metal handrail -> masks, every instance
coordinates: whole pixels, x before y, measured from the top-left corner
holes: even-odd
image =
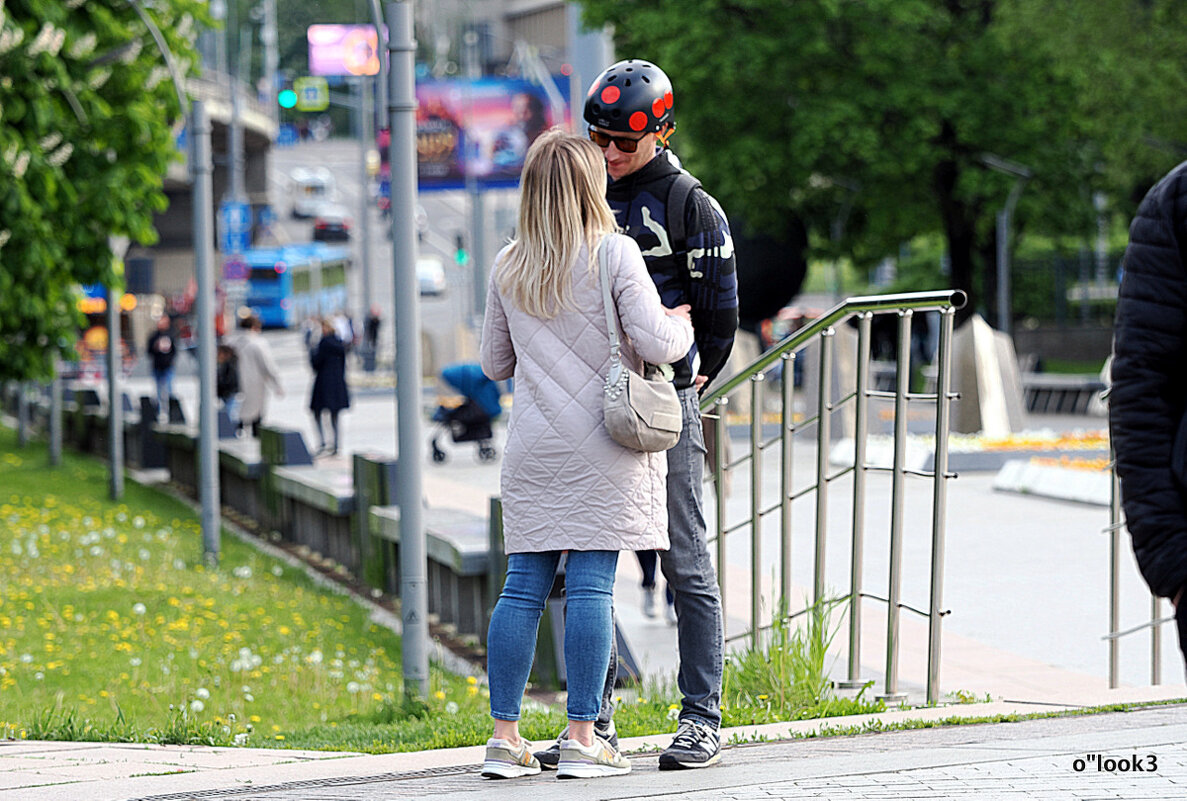
[[[895,294],[878,296],[858,296],[847,299],[773,346],[732,377],[712,389],[700,399],[701,412],[711,412],[717,400],[745,383],[751,376],[772,366],[786,353],[799,349],[825,330],[861,312],[885,312],[903,310],[924,310],[947,306],[957,309],[963,308],[968,299],[963,290],[950,290]]]
[[[702,397],[699,407],[716,434],[717,455],[711,467],[716,493],[716,532],[709,537],[715,544],[719,588],[724,605],[726,597],[726,536],[744,528],[750,528],[750,630],[729,640],[749,637],[754,648],[761,642],[762,632],[772,628],[761,619],[762,523],[769,514],[780,510],[779,589],[785,610],[791,590],[792,501],[815,491],[813,607],[824,601],[826,535],[828,527],[828,484],[853,472],[853,516],[850,590],[847,594],[850,619],[850,678],[841,686],[860,686],[860,601],[863,596],[861,569],[864,533],[865,474],[875,468],[865,463],[869,398],[888,396],[869,387],[869,358],[872,316],[897,312],[899,337],[896,391],[888,394],[895,402],[895,463],[893,469],[890,595],[888,599],[886,689],[882,699],[901,700],[897,678],[899,610],[908,607],[899,601],[905,478],[919,475],[933,480],[931,594],[929,617],[928,702],[938,701],[939,656],[943,557],[946,510],[944,483],[953,476],[947,469],[947,437],[950,403],[956,396],[949,391],[953,313],[967,301],[960,289],[850,298],[775,345]],[[908,392],[910,324],[914,311],[938,311],[941,315],[936,392],[925,394]],[[910,400],[936,403],[935,470],[928,472],[906,467],[906,407]],[[836,399],[831,398],[836,326],[856,316],[858,324],[856,388]],[[794,369],[797,352],[820,339],[818,389],[815,414],[797,424],[793,418],[795,394]],[[733,460],[724,453],[727,442],[726,412],[730,394],[749,384],[750,402],[738,410],[749,415],[749,452]],[[829,474],[832,416],[853,401],[854,432],[854,466]],[[813,421],[816,425],[815,482],[797,491],[791,481],[794,434]],[[726,523],[726,475],[749,462],[750,495],[747,515],[735,524]],[[779,435],[769,439],[763,436],[765,374],[779,363],[783,370]],[[763,457],[779,444],[780,499],[771,505],[762,503]]]

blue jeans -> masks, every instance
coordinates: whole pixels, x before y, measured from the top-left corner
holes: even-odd
[[[492,718],[513,721],[520,718],[521,703],[535,654],[538,625],[554,579],[561,551],[509,554],[505,584],[492,614],[488,632],[487,663]],[[564,647],[568,697],[567,707],[569,720],[592,721],[598,717],[613,635],[612,618],[612,601],[618,551],[569,551],[567,557],[565,578],[567,606]]]
[[[721,720],[720,707],[724,660],[723,614],[719,589],[707,544],[702,499],[703,476],[706,451],[696,389],[678,390],[682,405],[683,427],[680,440],[668,453],[667,491],[670,549],[660,553],[660,567],[670,591],[674,592],[680,663],[677,680],[682,696],[681,721],[694,720],[719,729]],[[600,722],[607,723],[611,717],[617,658],[611,661],[604,686]]]
[[[153,371],[156,387],[157,402],[158,414],[168,416],[169,412],[169,400],[172,395],[172,385],[174,370],[172,366],[162,371]]]

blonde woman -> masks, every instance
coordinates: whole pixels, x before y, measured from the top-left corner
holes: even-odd
[[[606,176],[602,153],[589,141],[554,129],[541,135],[528,150],[522,175],[518,237],[498,254],[491,276],[481,343],[481,365],[493,381],[514,377],[514,400],[501,478],[507,573],[505,584],[492,615],[488,637],[488,671],[495,736],[488,742],[483,776],[507,778],[538,773],[541,766],[517,731],[521,701],[534,655],[538,623],[562,553],[567,552],[565,654],[569,725],[558,765],[558,778],[607,776],[628,773],[631,765],[610,742],[594,733],[610,653],[612,592],[619,551],[668,548],[664,453],[640,453],[616,444],[605,430],[602,409],[603,385],[609,365],[609,347],[598,267],[598,248],[605,250],[612,296],[621,332],[623,361],[639,370],[643,361],[664,364],[686,354],[693,340],[687,305],[665,310],[635,241],[619,234],[605,197]]]

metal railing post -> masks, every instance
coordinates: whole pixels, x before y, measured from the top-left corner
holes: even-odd
[[[754,375],[751,380],[750,473],[751,553],[751,644],[756,650],[760,647],[761,635],[762,539],[761,510],[762,454],[762,422],[764,374],[760,372]]]
[[[1114,466],[1112,467],[1110,487],[1109,566],[1109,634],[1116,635],[1120,630],[1120,602],[1119,595],[1120,573],[1120,546],[1121,516],[1119,480]],[[1115,636],[1109,638],[1109,685],[1110,689],[1119,687],[1119,639]],[[1110,447],[1110,464],[1115,466],[1115,454]]]
[[[938,349],[936,389],[935,444],[933,476],[932,551],[929,620],[927,697],[928,704],[936,704],[939,700],[939,681],[942,617],[944,613],[942,606],[946,527],[946,487],[948,468],[948,443],[950,412],[950,390],[951,342],[955,309],[948,308],[940,311],[940,329]]]
[[[910,328],[913,312],[909,309],[900,312],[896,380],[892,487],[886,652],[885,691],[879,698],[890,703],[904,700],[907,694],[898,692],[898,646],[900,615],[900,597],[903,525],[905,493],[905,459],[907,428],[907,398],[909,383]]]
[[[726,575],[727,569],[726,554],[726,522],[725,518],[726,494],[726,436],[727,438],[726,413],[729,399],[722,397],[717,399],[715,406],[716,417],[714,421],[716,456],[714,468],[715,510],[717,533],[716,547],[717,563],[717,575],[722,606],[723,622],[725,619],[726,595]]]
[[[1161,599],[1156,595],[1151,594],[1151,684],[1156,686],[1161,684],[1161,626],[1159,622],[1161,615]]]
[[[831,410],[830,391],[835,330],[830,327],[821,332],[817,426],[816,480],[816,507],[813,597],[813,605],[819,610],[825,592],[825,554],[828,520],[827,485],[829,444],[831,440]]]
[[[792,539],[793,523],[791,498],[793,490],[794,406],[794,372],[796,356],[794,352],[783,353],[782,385],[781,456],[780,545],[780,594],[785,615],[790,613],[792,581]]]
[[[866,312],[858,315],[858,336],[855,393],[854,462],[850,592],[849,597],[849,644],[847,680],[839,683],[840,688],[857,689],[863,685],[860,679],[861,637],[861,595],[863,580],[866,456],[866,440],[868,433],[868,400],[869,354],[872,313]]]

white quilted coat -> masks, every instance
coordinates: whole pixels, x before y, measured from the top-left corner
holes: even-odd
[[[602,409],[603,387],[609,364],[609,344],[596,261],[591,271],[587,249],[583,247],[572,269],[574,309],[563,311],[550,321],[532,317],[500,294],[494,278],[507,250],[497,256],[489,288],[481,344],[481,364],[485,374],[496,381],[514,376],[514,400],[501,474],[505,545],[507,553],[555,550],[667,550],[666,454],[635,452],[612,441],[605,429]],[[636,243],[628,237],[614,234],[605,240],[612,295],[617,306],[623,361],[639,371],[642,360],[659,364],[673,361],[690,350],[693,334],[688,322],[666,315]]]

